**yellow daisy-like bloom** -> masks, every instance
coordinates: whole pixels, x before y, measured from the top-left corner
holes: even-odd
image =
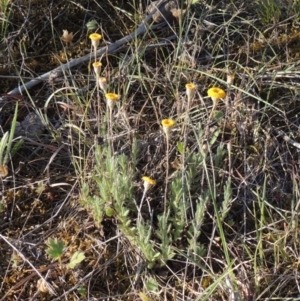
[[[96,33],[93,33],[89,35],[90,40],[91,38],[92,46],[95,48],[97,48],[102,37],[100,34]]]
[[[207,93],[209,97],[213,100],[214,104],[220,99],[222,99],[226,97],[226,92],[222,89],[217,87],[213,87],[213,88],[208,89]]]
[[[168,137],[169,133],[169,132],[171,128],[175,125],[175,121],[171,119],[163,119],[161,122],[163,129],[163,130]]]
[[[107,100],[115,101],[120,99],[120,95],[119,94],[111,93],[106,93],[106,94],[105,96]]]
[[[143,176],[142,179],[144,183],[144,191],[146,192],[152,187],[156,185],[156,181],[153,179],[149,177],[145,176]]]
[[[99,77],[102,65],[102,63],[97,61],[92,64],[94,69],[94,71],[97,77]]]
[[[188,99],[189,102],[195,95],[196,91],[196,85],[192,83],[187,83],[185,87],[186,87],[186,92]]]
[[[175,121],[171,119],[163,119],[161,122],[163,127],[170,128],[174,126],[175,125]]]
[[[120,95],[119,94],[111,93],[106,93],[105,95],[107,103],[107,104],[111,110],[112,109],[113,109],[114,106],[116,101],[120,99]]]

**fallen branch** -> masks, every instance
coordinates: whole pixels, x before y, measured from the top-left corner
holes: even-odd
[[[50,71],[31,80],[23,85],[19,87],[15,88],[8,93],[8,95],[13,95],[20,94],[24,91],[30,89],[36,85],[44,81],[48,80],[51,75],[55,75],[55,77],[62,73],[63,71],[68,70],[80,64],[90,60],[92,54],[90,53],[82,57],[72,60],[67,63],[60,66]],[[135,37],[144,33],[147,31],[146,26],[137,28],[137,30],[123,38],[111,44],[111,45],[100,48],[96,53],[96,56],[99,57],[105,53],[112,53],[118,50],[121,46],[135,38]]]
[[[0,101],[4,99],[7,96],[15,95],[20,94],[25,91],[30,89],[36,85],[44,81],[48,80],[50,76],[57,76],[64,72],[62,71],[68,70],[80,64],[90,60],[94,53],[90,53],[82,57],[72,60],[67,63],[60,66],[50,71],[31,80],[23,85],[13,89],[4,96],[0,97]],[[150,29],[154,29],[160,27],[163,23],[152,25],[152,26],[148,24],[149,20],[151,19],[153,15],[159,8],[161,4],[166,2],[166,0],[162,0],[158,2],[156,7],[141,23],[135,31],[128,35],[107,46],[100,48],[96,53],[96,57],[100,57],[105,53],[113,53],[117,51],[120,47],[129,42],[138,36],[145,33]]]

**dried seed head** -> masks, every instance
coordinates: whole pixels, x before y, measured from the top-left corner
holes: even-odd
[[[106,93],[107,89],[107,79],[104,77],[99,77],[98,80],[101,90],[105,93]]]
[[[186,87],[186,92],[188,99],[189,102],[193,99],[196,93],[196,85],[192,83],[187,83],[185,87]]]
[[[63,30],[63,35],[61,36],[61,40],[68,44],[69,43],[71,43],[73,39],[73,36],[74,38],[73,32],[69,33],[68,30]]]
[[[99,77],[101,71],[102,63],[97,61],[92,64],[94,69],[94,71],[96,75],[96,77]]]

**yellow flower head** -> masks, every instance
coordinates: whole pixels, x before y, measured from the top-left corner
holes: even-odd
[[[107,93],[105,94],[106,100],[115,101],[120,99],[120,95],[119,94],[111,93]]]
[[[120,95],[119,94],[111,93],[106,93],[105,95],[107,103],[107,104],[111,110],[114,106],[115,104],[115,100],[116,101],[120,99]]]
[[[101,34],[95,33],[93,33],[89,35],[89,38],[93,41],[98,41],[102,38]]]
[[[217,87],[213,87],[213,88],[208,89],[207,93],[209,97],[211,97],[214,103],[218,101],[220,99],[222,99],[226,97],[226,92],[222,89]]]
[[[175,121],[171,119],[163,119],[161,122],[163,127],[170,128],[174,126],[175,125]]]
[[[102,67],[102,63],[97,61],[92,64],[94,69],[94,71],[97,77],[100,75],[101,67]]]
[[[186,87],[187,90],[195,90],[196,89],[196,85],[192,83],[187,83],[185,87]]]
[[[186,87],[186,92],[188,99],[189,102],[195,95],[196,91],[196,85],[192,83],[187,83],[185,87]]]
[[[90,38],[92,42],[92,46],[95,48],[97,48],[98,44],[99,46],[100,39],[103,37],[99,34],[97,33],[93,33],[89,35],[89,39]]]
[[[146,193],[151,187],[152,187],[156,185],[156,181],[153,179],[149,177],[145,176],[143,176],[142,179],[144,183],[144,189]]]
[[[161,121],[162,127],[163,125],[163,130],[168,137],[169,133],[169,132],[171,128],[175,125],[175,121],[171,119],[164,119]]]
[[[73,36],[73,32],[69,33],[68,30],[63,30],[63,35],[61,36],[61,40],[65,42],[66,43],[71,43],[73,39],[74,35]]]

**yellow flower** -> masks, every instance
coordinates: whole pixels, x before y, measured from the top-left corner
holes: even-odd
[[[161,121],[163,127],[170,128],[174,126],[175,125],[175,121],[171,119],[163,119],[162,122]]]
[[[161,121],[162,127],[163,125],[163,130],[167,136],[168,136],[170,129],[175,125],[175,121],[171,119],[164,119]]]
[[[188,99],[188,101],[193,100],[191,99],[195,96],[196,90],[196,85],[192,83],[187,83],[185,87],[186,87],[186,92]]]
[[[104,93],[106,93],[107,87],[107,81],[105,77],[99,77],[98,80],[100,87]]]
[[[103,37],[99,34],[97,33],[93,33],[89,35],[90,40],[91,38],[92,46],[96,49],[99,44],[100,40]]]
[[[213,100],[214,104],[216,104],[219,99],[222,99],[226,97],[226,92],[222,89],[217,87],[213,87],[213,88],[208,89],[207,93],[209,97]]]
[[[74,35],[73,36],[73,32],[69,33],[68,30],[63,30],[63,35],[61,36],[61,40],[65,42],[66,43],[71,43],[73,39]]]
[[[153,179],[149,177],[145,176],[143,176],[142,179],[144,182],[144,191],[146,192],[152,187],[156,185],[156,181]]]
[[[120,95],[119,94],[111,93],[106,93],[106,94],[105,96],[107,100],[115,101],[120,99]]]
[[[120,99],[120,95],[119,94],[111,93],[106,93],[105,95],[108,107],[112,110],[115,104],[115,100],[116,101]]]
[[[102,63],[97,61],[92,64],[94,69],[94,71],[97,77],[99,77],[102,65]]]

